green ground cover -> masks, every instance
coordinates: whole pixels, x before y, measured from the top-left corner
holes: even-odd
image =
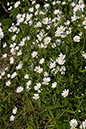
[[[85,1],[81,0],[77,1],[67,0],[63,1],[59,0],[52,0],[48,1],[46,0],[40,1],[30,0],[32,1],[24,0],[19,1],[11,2],[10,1],[5,3],[0,1],[1,5],[5,11],[0,17],[0,80],[0,129],[86,129],[86,5]]]

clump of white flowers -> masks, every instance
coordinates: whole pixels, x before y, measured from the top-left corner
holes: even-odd
[[[17,107],[14,107],[12,110],[12,114],[15,114],[10,116],[10,121],[14,121],[15,117],[14,115],[17,113]]]
[[[27,95],[27,97],[30,93],[32,99],[39,102],[39,100],[44,99],[45,93],[46,95],[47,90],[51,90],[50,93],[52,92],[50,100],[53,97],[53,92],[57,92],[54,95],[58,94],[58,97],[60,92],[61,100],[66,102],[67,96],[71,97],[72,95],[70,85],[69,89],[65,86],[64,90],[63,87],[63,82],[68,82],[67,80],[68,76],[72,85],[72,79],[70,78],[74,76],[71,73],[72,69],[69,74],[68,72],[65,72],[69,70],[67,65],[71,65],[70,63],[68,64],[68,56],[72,55],[68,52],[75,52],[75,54],[80,52],[79,51],[78,46],[81,45],[81,41],[83,43],[84,32],[86,28],[86,18],[84,13],[83,12],[85,8],[85,4],[84,4],[83,0],[75,1],[69,0],[61,2],[60,0],[55,1],[51,0],[53,1],[44,0],[44,4],[43,7],[36,3],[36,0],[30,0],[29,4],[28,0],[23,0],[15,2],[15,4],[8,2],[7,3],[9,14],[13,12],[12,18],[13,17],[14,17],[16,21],[16,22],[11,23],[7,29],[7,33],[6,31],[4,34],[4,28],[1,27],[2,24],[0,22],[0,44],[3,49],[3,52],[1,55],[1,60],[6,61],[7,61],[7,66],[3,69],[5,70],[0,71],[0,80],[5,83],[5,87],[9,90],[12,85],[15,87],[14,92],[12,92],[17,94],[18,95],[22,95],[25,91]],[[69,121],[71,129],[76,129],[78,125],[78,121],[75,119],[73,119]],[[10,121],[14,121],[14,120],[16,116],[15,115],[17,112],[17,107],[12,108],[12,114],[9,118]],[[80,126],[80,129],[85,129],[86,127],[86,120],[84,120]],[[11,37],[6,40],[4,39],[3,41],[4,36],[6,33]],[[84,50],[82,54],[82,55],[85,60],[86,58],[86,53]],[[23,5],[26,6],[27,4],[27,10],[25,7],[22,9]],[[43,98],[40,96],[44,94]],[[68,9],[67,11],[67,7],[71,7]],[[69,50],[69,49],[71,45],[71,50]],[[84,93],[80,95],[84,96]],[[74,27],[76,26],[76,30],[74,30],[75,28]],[[70,92],[71,95],[69,95],[69,90]],[[45,92],[41,91],[45,90]],[[81,108],[80,110],[77,111],[81,111]],[[17,88],[15,88],[16,85]],[[81,49],[83,48],[82,46]]]

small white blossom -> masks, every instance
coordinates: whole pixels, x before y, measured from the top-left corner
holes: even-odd
[[[33,99],[37,100],[38,98],[39,100],[39,94],[34,94]]]
[[[37,52],[35,51],[34,50],[31,54],[32,58],[35,58],[37,56]]]
[[[9,79],[11,75],[9,74],[7,74],[7,76]]]
[[[24,77],[25,79],[29,79],[29,75],[27,73]]]
[[[77,35],[72,39],[76,42],[80,42],[80,36]]]
[[[14,58],[12,57],[10,57],[10,64],[13,64],[14,62]]]
[[[73,127],[75,127],[79,124],[78,123],[76,119],[72,119],[70,122],[70,126]]]
[[[40,60],[39,64],[43,64],[45,59],[43,58],[41,59]]]
[[[11,76],[12,79],[17,76],[17,73],[15,71]]]
[[[42,23],[44,24],[48,24],[48,16],[47,18],[43,18]]]
[[[46,37],[44,40],[45,45],[49,44],[51,42],[51,38],[50,37]]]
[[[17,110],[17,107],[15,107],[12,109],[12,113],[15,114],[16,114]]]
[[[30,80],[25,84],[28,86],[32,85],[31,84],[31,80]]]
[[[57,83],[56,82],[52,83],[52,84],[51,88],[55,88],[57,85]]]
[[[6,86],[10,86],[11,83],[9,79],[6,83]]]
[[[17,1],[14,5],[14,8],[17,8],[19,6],[20,2],[21,1]]]
[[[41,83],[36,83],[36,87],[35,85],[34,88],[35,90],[39,90],[40,86],[41,88]]]
[[[61,94],[64,98],[68,96],[69,90],[69,89],[66,90],[65,88]]]
[[[2,58],[6,58],[7,57],[7,53],[3,54]]]
[[[82,55],[84,58],[85,60],[86,58],[86,54],[84,50],[82,54]]]
[[[41,84],[45,85],[48,85],[51,80],[50,77],[47,77],[43,78],[43,83]]]
[[[21,86],[19,86],[16,91],[17,93],[21,93],[23,91],[23,87]]]
[[[5,71],[2,71],[1,74],[1,76],[4,76],[5,75]]]
[[[14,121],[15,117],[16,116],[12,115],[10,117],[10,121]]]
[[[83,128],[85,129],[86,127],[86,118],[85,121],[82,122]]]
[[[43,75],[46,77],[49,75],[48,72],[45,71]]]

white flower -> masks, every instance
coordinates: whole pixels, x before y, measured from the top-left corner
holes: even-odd
[[[35,58],[37,54],[36,50],[35,52],[34,50],[31,54],[32,58]]]
[[[32,7],[28,9],[30,10],[28,11],[33,12],[34,10],[34,8]]]
[[[15,50],[19,50],[19,46],[17,46],[16,45]]]
[[[82,56],[83,56],[85,60],[86,58],[86,54],[83,50],[83,52]]]
[[[2,71],[1,74],[1,76],[4,76],[5,75],[5,71]]]
[[[59,55],[59,57],[63,60],[65,58],[65,54],[64,56],[61,52]]]
[[[16,116],[12,115],[10,117],[10,121],[14,121],[15,117]]]
[[[15,114],[16,114],[17,110],[17,107],[15,107],[12,109],[12,113]]]
[[[7,9],[10,10],[12,9],[12,6],[11,6]]]
[[[77,35],[72,39],[76,42],[80,42],[80,36]]]
[[[31,37],[29,36],[25,37],[28,39],[26,40],[30,40]]]
[[[54,1],[53,0],[52,5],[55,5],[57,3]]]
[[[57,85],[57,83],[56,82],[52,83],[52,84],[51,88],[55,88]]]
[[[24,17],[22,17],[17,20],[17,24],[19,24],[23,22],[24,21]]]
[[[10,64],[13,64],[14,62],[14,58],[12,57],[10,57]]]
[[[34,6],[36,7],[34,8],[39,9],[40,5],[41,4],[38,4]]]
[[[15,53],[15,49],[13,48],[11,48],[10,52],[11,52],[13,56]]]
[[[29,75],[27,73],[24,77],[25,79],[29,79]]]
[[[75,127],[79,124],[78,123],[76,119],[72,119],[70,122],[70,126],[73,127]]]
[[[23,91],[23,87],[21,86],[19,86],[16,91],[17,93],[21,93]]]
[[[47,18],[43,18],[42,23],[44,24],[48,24],[48,16]]]
[[[15,42],[16,36],[15,34],[12,38],[13,42],[14,40]]]
[[[5,42],[3,45],[3,47],[4,49],[7,45]]]
[[[45,45],[46,45],[51,42],[51,38],[50,37],[46,37],[44,40]]]
[[[26,92],[28,92],[31,88],[28,86],[26,86]]]
[[[39,94],[34,94],[33,99],[37,100],[38,98],[39,100]]]
[[[4,33],[2,32],[0,32],[0,39],[4,37]]]
[[[59,36],[57,37],[61,36],[61,34],[58,30],[55,32],[55,36]]]
[[[21,63],[20,62],[18,66],[16,66],[16,70],[17,70],[21,69],[23,64]]]
[[[49,7],[49,4],[45,4],[44,6],[45,8]]]
[[[7,53],[3,54],[2,58],[6,58],[7,57]]]
[[[25,45],[25,41],[21,41],[19,45],[20,46],[24,46]]]
[[[42,25],[42,23],[41,22],[37,22],[37,27],[41,27]]]
[[[43,83],[41,84],[45,85],[48,85],[49,83],[49,81],[51,81],[50,77],[47,77],[43,78]]]
[[[35,90],[39,90],[40,86],[41,88],[41,83],[36,83],[36,87],[35,85],[34,88]]]
[[[85,25],[86,25],[86,20],[82,22],[84,26]]]
[[[30,14],[27,14],[26,17],[26,21],[29,21],[32,17],[34,15]]]
[[[59,9],[55,9],[54,12],[55,15],[60,14],[61,14],[61,11]]]
[[[28,86],[32,85],[31,84],[31,80],[30,80],[25,84]]]
[[[43,75],[46,77],[49,75],[48,72],[45,71]]]
[[[9,74],[7,74],[7,76],[9,79],[11,75]]]
[[[21,1],[17,1],[14,5],[14,8],[17,8],[19,6],[20,2]]]
[[[54,61],[52,64],[51,62],[49,68],[51,69],[55,67],[56,66],[56,62]]]
[[[20,19],[22,15],[20,14],[19,14],[15,17],[18,19]]]
[[[22,55],[22,51],[20,49],[19,52],[18,51],[17,56]]]
[[[43,70],[44,69],[39,66],[36,66],[34,70],[35,71],[39,73],[41,73]]]
[[[77,16],[75,15],[73,16],[71,16],[71,21],[76,21],[77,20]]]
[[[5,71],[8,70],[8,66],[7,68],[6,66]]]
[[[2,79],[2,76],[0,74],[0,79]]]
[[[45,59],[43,58],[41,59],[40,60],[39,64],[43,64]]]
[[[17,76],[17,73],[15,71],[11,76],[12,79]]]
[[[6,83],[6,86],[9,86],[11,83],[9,79]]]
[[[81,129],[83,129],[83,125],[82,124],[78,127]]]
[[[67,96],[68,96],[69,90],[69,89],[66,90],[65,88],[61,94],[64,98]]]
[[[62,2],[62,5],[65,5],[66,3],[67,2]]]
[[[85,121],[82,122],[83,128],[85,129],[86,127],[86,118]]]
[[[56,59],[56,61],[59,65],[63,65],[65,62],[65,60],[63,60],[59,57],[60,58]]]

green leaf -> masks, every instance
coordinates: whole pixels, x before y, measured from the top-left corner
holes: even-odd
[[[12,24],[13,20],[9,18],[5,19],[4,18],[3,25],[11,26],[10,25]]]

